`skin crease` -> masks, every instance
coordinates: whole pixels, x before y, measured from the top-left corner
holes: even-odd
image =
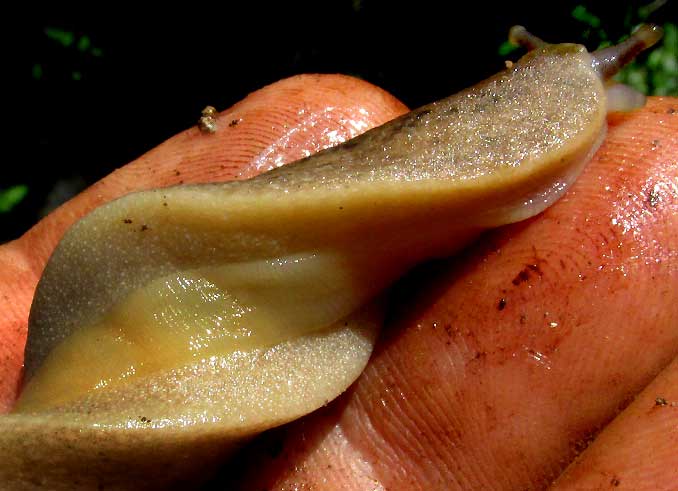
[[[567,469],[550,491],[558,491],[582,489],[602,489],[615,488],[639,490],[666,489],[676,485],[675,478],[678,474],[678,459],[675,455],[678,433],[678,359],[674,361],[642,392],[626,410],[607,427],[590,447],[584,452],[579,460]]]
[[[675,300],[676,264],[670,250],[675,250],[676,168],[678,114],[669,114],[678,101],[652,99],[646,109],[633,115],[613,116],[608,140],[572,191],[552,209],[527,223],[511,226],[489,235],[461,258],[422,268],[397,288],[398,305],[368,370],[349,393],[321,411],[263,439],[242,456],[253,471],[240,478],[242,489],[544,489],[567,465],[587,440],[676,356],[678,341]],[[186,131],[98,184],[0,252],[7,282],[0,287],[10,306],[0,323],[1,369],[0,385],[7,409],[15,395],[30,297],[44,262],[66,226],[99,203],[136,189],[249,175],[280,159],[290,162],[327,144],[332,130],[364,129],[392,118],[406,108],[380,90],[346,77],[297,77],[258,92],[221,116],[217,135],[201,135],[195,130]],[[651,459],[666,485],[672,454],[660,452]],[[358,109],[367,107],[368,119]]]

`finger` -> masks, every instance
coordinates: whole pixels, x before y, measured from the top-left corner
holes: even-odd
[[[558,491],[590,489],[665,490],[675,489],[677,485],[678,467],[678,357],[634,400],[635,401],[604,430],[579,458],[561,477],[550,490]]]
[[[480,244],[456,261],[429,266],[401,287],[393,322],[356,387],[336,408],[297,424],[284,434],[275,457],[255,461],[256,472],[247,473],[242,481],[272,489],[307,485],[330,489],[360,489],[365,482],[388,489],[544,489],[588,443],[678,352],[678,212],[678,120],[676,99],[654,99],[642,110],[630,115],[611,117],[608,139],[577,183],[562,200],[535,219],[488,234]]]
[[[23,362],[23,352],[26,339],[28,314],[33,293],[38,277],[29,264],[19,241],[15,241],[10,243],[0,246],[0,269],[3,279],[0,283],[0,297],[2,304],[0,311],[0,414],[7,412],[15,399],[19,389],[21,370]]]
[[[52,213],[18,240],[0,248],[0,266],[3,273],[0,294],[5,307],[0,315],[0,412],[8,411],[18,391],[29,309],[34,290],[45,263],[64,232],[73,222],[101,204],[134,191],[185,183],[210,182],[246,178],[274,167],[293,161],[350,138],[372,127],[383,123],[404,112],[406,108],[386,92],[366,82],[340,75],[304,75],[287,79],[257,91],[219,116],[215,134],[203,134],[195,127],[176,135],[138,159],[112,173]]]

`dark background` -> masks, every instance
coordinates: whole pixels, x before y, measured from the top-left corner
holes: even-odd
[[[0,242],[17,237],[59,202],[196,122],[199,112],[207,103],[223,110],[258,88],[282,78],[304,72],[346,73],[361,77],[388,90],[412,108],[450,94],[502,69],[504,58],[497,53],[511,25],[519,23],[549,41],[581,42],[594,49],[597,42],[570,13],[580,1],[467,2],[319,0],[312,2],[262,2],[222,3],[186,2],[179,7],[158,6],[156,10],[127,5],[90,3],[88,8],[71,9],[35,7],[33,11],[4,16],[4,25],[12,38],[7,48],[16,58],[16,67],[6,64],[5,114],[9,129],[4,130],[4,150],[0,189],[17,184],[28,184],[28,196],[9,213],[0,214]],[[612,7],[606,2],[584,2],[588,9],[600,16],[611,38],[625,34],[628,11],[648,2],[616,2]],[[675,1],[671,1],[649,19],[659,23],[677,20]],[[49,29],[73,33],[70,45],[46,34]]]

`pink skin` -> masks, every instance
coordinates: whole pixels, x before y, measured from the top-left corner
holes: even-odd
[[[678,456],[676,452],[678,445],[678,357],[665,369],[642,391],[628,408],[607,427],[577,461],[571,465],[549,491],[565,491],[587,489],[624,489],[640,491],[647,490],[678,489]]]
[[[560,202],[535,219],[492,232],[458,258],[422,267],[397,287],[391,318],[368,369],[350,391],[329,406],[289,426],[269,433],[241,454],[224,472],[222,489],[429,489],[544,489],[565,470],[574,457],[678,354],[678,265],[676,261],[678,218],[678,100],[652,98],[646,108],[632,115],[611,117],[609,137],[581,178]],[[239,120],[230,130],[202,136],[195,129],[182,133],[88,190],[19,240],[0,249],[5,279],[0,288],[8,307],[0,320],[0,371],[0,391],[8,408],[16,393],[30,297],[45,259],[68,224],[96,205],[131,190],[173,183],[228,179],[260,171],[277,162],[288,162],[328,144],[335,129],[345,136],[394,117],[405,109],[388,95],[365,83],[329,77],[303,77],[278,83],[249,97],[220,117],[220,129]],[[558,484],[572,488],[615,458],[614,452],[638,441],[613,441],[604,447],[595,442],[579,461],[595,460],[582,471],[573,466]],[[653,475],[671,477],[673,453],[648,454],[640,468],[627,458],[613,471],[631,485],[652,463]],[[601,433],[600,440],[651,424],[629,418]],[[662,375],[638,400],[651,400],[654,390],[675,386],[675,378]],[[665,411],[659,432],[676,425],[675,412]],[[667,398],[678,397],[666,389]]]
[[[357,489],[545,489],[618,413],[678,355],[678,166],[678,116],[672,112],[678,101],[652,99],[644,110],[628,116],[611,116],[609,137],[579,180],[561,201],[537,218],[490,233],[461,257],[424,267],[397,288],[397,306],[368,368],[350,392],[329,407],[261,441],[243,460],[251,466],[241,479],[242,489]],[[659,461],[655,467],[671,471],[670,463]],[[272,447],[276,450],[276,458],[265,457]]]

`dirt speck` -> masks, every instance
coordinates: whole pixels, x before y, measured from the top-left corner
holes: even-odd
[[[198,121],[199,130],[203,133],[214,134],[217,130],[217,113],[216,109],[212,106],[206,106],[201,112],[201,116]]]
[[[532,263],[526,265],[516,276],[512,281],[512,284],[516,286],[520,285],[522,283],[526,282],[535,274],[540,277],[544,275],[542,271],[537,263]]]
[[[668,401],[663,397],[659,396],[655,398],[655,406],[666,406],[668,405]]]
[[[497,310],[502,311],[506,306],[507,302],[505,298],[501,298],[498,303],[497,306]]]
[[[530,274],[529,276],[529,271],[525,269],[522,269],[516,276],[512,281],[513,285],[518,285],[529,280]]]
[[[201,117],[199,120],[198,127],[202,133],[211,134],[216,133],[217,129],[216,120],[212,118]]]
[[[577,455],[581,454],[595,439],[595,434],[592,433],[586,437],[575,441],[571,444],[574,451]]]
[[[127,218],[126,217],[123,221],[125,224],[129,224],[133,223],[131,219]]]

